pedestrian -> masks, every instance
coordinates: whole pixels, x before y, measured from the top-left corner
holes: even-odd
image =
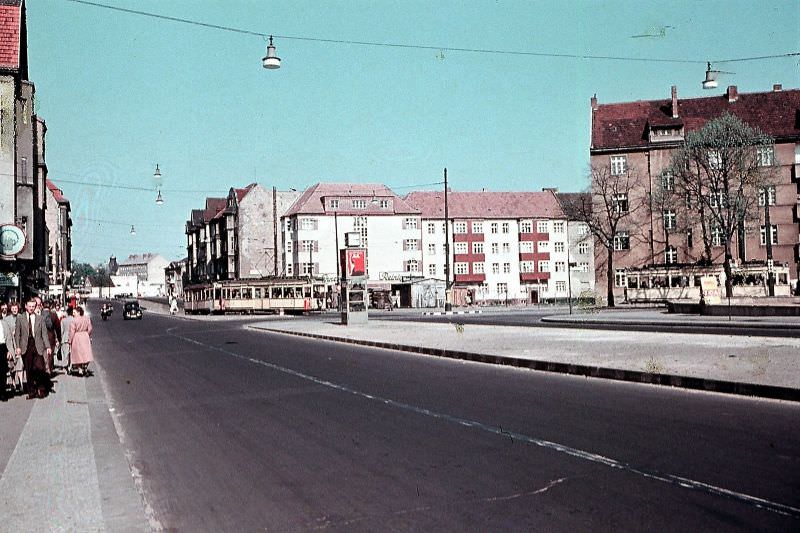
[[[82,307],[78,306],[73,314],[74,318],[70,326],[69,332],[71,367],[78,375],[85,376],[89,373],[88,368],[89,363],[93,361],[93,354],[91,345],[92,325],[90,318],[86,316]]]
[[[62,368],[65,368],[68,373],[71,373],[70,358],[70,351],[69,336],[70,326],[74,319],[73,316],[73,307],[69,306],[66,310],[66,315],[61,321],[60,325],[61,327],[61,335],[60,358]]]
[[[16,393],[22,392],[25,381],[26,382],[22,358],[17,351],[17,346],[15,336],[16,323],[19,313],[19,302],[13,301],[8,306],[9,313],[1,320],[6,333],[6,343],[10,357],[14,363],[9,365],[9,369],[12,387]]]
[[[4,302],[0,304],[0,369],[2,372],[2,379],[0,379],[0,401],[5,401],[7,398],[7,389],[10,373],[13,367],[14,355],[9,352],[7,338],[13,337],[13,330],[9,333],[4,320],[8,313],[8,305]]]
[[[177,313],[178,309],[178,305],[177,298],[173,296],[170,299],[170,311],[171,315],[175,315]]]
[[[25,313],[19,314],[16,322],[15,333],[16,350],[17,354],[22,356],[27,379],[28,399],[39,398],[44,398],[50,390],[52,385],[49,376],[46,371],[46,360],[50,357],[51,350],[43,317],[36,313],[37,307],[37,302],[35,298],[30,298],[25,305]]]
[[[47,370],[52,378],[55,369],[54,362],[54,358],[57,352],[61,342],[61,338],[60,321],[55,311],[53,301],[44,301],[42,314],[47,330],[48,338],[51,350],[50,355],[47,361]]]

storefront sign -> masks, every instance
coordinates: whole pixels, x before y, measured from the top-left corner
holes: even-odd
[[[0,225],[0,255],[7,256],[15,256],[21,252],[24,249],[26,240],[24,232],[17,226],[10,224]]]
[[[701,276],[701,289],[704,301],[709,305],[717,305],[721,303],[719,283],[716,276]]]
[[[6,273],[0,272],[0,287],[19,287],[19,276],[14,273]]]
[[[365,266],[366,262],[366,249],[353,248],[341,250],[342,270],[346,278],[360,277],[365,276],[366,270]]]

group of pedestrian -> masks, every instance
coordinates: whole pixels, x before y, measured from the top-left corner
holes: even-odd
[[[5,379],[0,380],[0,400],[5,400],[11,395],[26,393],[28,399],[43,398],[52,392],[52,379],[56,374],[56,361],[67,373],[81,376],[92,375],[87,366],[93,361],[91,341],[92,323],[81,306],[72,305],[62,308],[51,301],[43,301],[39,296],[33,296],[26,301],[22,312],[18,301],[0,302],[0,364],[4,371]]]

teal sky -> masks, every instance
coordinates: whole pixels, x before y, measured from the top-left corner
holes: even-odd
[[[274,35],[282,68],[271,72],[260,67],[266,44],[263,38],[166,21],[60,0],[27,0],[30,76],[36,87],[36,110],[47,122],[47,161],[50,178],[63,189],[73,208],[73,255],[76,260],[96,262],[151,250],[171,260],[185,256],[184,220],[211,195],[224,195],[228,188],[254,182],[299,190],[319,181],[386,183],[402,196],[418,185],[441,181],[444,166],[454,190],[537,190],[548,186],[571,192],[586,187],[589,140],[589,98],[596,93],[600,103],[669,97],[671,85],[677,85],[680,98],[721,94],[729,84],[743,92],[769,91],[776,82],[793,89],[800,86],[798,57],[720,64],[720,89],[703,92],[704,61],[800,52],[800,2],[782,1],[494,1],[325,1],[97,0],[105,4]],[[465,48],[640,58],[648,61],[620,61],[363,46],[295,40],[285,36]],[[157,162],[162,170],[164,205],[156,206],[152,174]],[[654,59],[682,59],[700,63],[659,62]]]

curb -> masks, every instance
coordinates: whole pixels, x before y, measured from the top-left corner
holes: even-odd
[[[302,332],[295,332],[249,325],[248,328],[276,333],[379,348],[396,350],[440,357],[524,368],[540,371],[657,385],[728,394],[800,402],[800,389],[767,385],[754,384],[665,374],[654,374],[641,371],[615,369],[603,367],[525,359],[520,358],[423,347],[383,342],[354,339]]]
[[[439,316],[448,315],[446,316],[455,315],[478,314],[482,314],[482,310],[472,310],[470,311],[450,311],[430,312],[426,312],[422,313],[422,316]]]
[[[791,330],[796,330],[800,331],[800,325],[777,323],[770,324],[760,323],[744,323],[735,321],[703,322],[691,322],[668,320],[661,321],[633,320],[583,319],[571,319],[555,316],[545,316],[540,319],[540,322],[570,325],[592,325],[615,326],[665,326],[672,327],[703,328],[715,327],[728,328],[776,329]]]

